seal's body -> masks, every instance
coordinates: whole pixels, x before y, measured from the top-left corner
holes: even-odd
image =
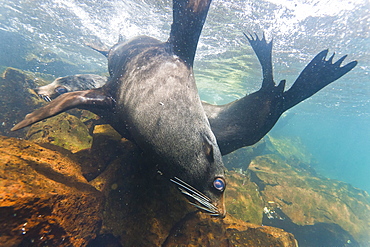
[[[162,43],[146,36],[136,38],[123,44],[119,44],[112,48],[108,57],[111,80],[102,89],[115,99],[116,122],[120,124],[117,129],[124,130],[130,134],[130,138],[157,160],[159,168],[172,177],[176,176],[180,178],[203,192],[208,189],[212,189],[212,183],[215,177],[223,177],[223,167],[219,150],[214,135],[211,130],[197,91],[192,68],[177,55],[172,52],[172,43]]]
[[[79,91],[63,94],[46,106],[26,116],[24,120],[15,126],[13,130],[21,128],[69,109],[76,107],[89,110],[100,115],[125,137],[137,143],[148,156],[153,158],[153,163],[163,175],[171,179],[185,195],[189,196],[195,206],[215,216],[224,216],[226,212],[224,207],[223,194],[225,189],[224,168],[219,148],[200,101],[196,86],[192,68],[197,44],[210,4],[210,0],[174,0],[173,7],[173,21],[169,40],[164,43],[152,38],[144,36],[138,37],[127,42],[121,42],[110,49],[108,56],[108,67],[110,75],[109,81],[101,88],[83,91]]]

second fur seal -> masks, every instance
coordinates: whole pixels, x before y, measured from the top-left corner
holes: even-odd
[[[108,64],[110,79],[103,87],[96,89],[66,93],[60,96],[45,107],[41,108],[30,114],[11,130],[16,130],[41,120],[55,115],[72,108],[87,109],[101,116],[125,137],[137,143],[163,174],[178,186],[181,192],[188,196],[192,204],[204,211],[214,216],[225,216],[224,195],[226,184],[224,176],[224,167],[219,148],[201,103],[196,86],[193,71],[193,63],[199,37],[209,9],[211,0],[173,0],[173,20],[169,40],[165,42],[161,42],[153,38],[143,36],[135,38],[125,43],[119,43],[110,50],[108,57]]]
[[[77,75],[72,75],[64,77],[60,77],[56,79],[51,83],[47,85],[42,86],[35,89],[34,90],[41,98],[48,102],[49,102],[62,94],[69,92],[85,90],[102,87],[107,81],[107,77],[97,75],[93,74],[79,74]]]

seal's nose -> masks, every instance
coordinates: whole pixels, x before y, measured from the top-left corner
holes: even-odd
[[[226,216],[227,211],[226,210],[224,207],[222,211],[220,209],[220,213],[219,217],[221,218],[225,218]]]

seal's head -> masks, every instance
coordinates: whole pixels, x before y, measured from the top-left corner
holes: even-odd
[[[49,102],[64,93],[78,91],[87,90],[100,87],[104,85],[107,81],[107,78],[102,76],[91,74],[82,74],[80,75],[75,75],[63,77],[60,77],[56,79],[51,83],[47,85],[39,87],[34,90],[36,94],[47,102]]]
[[[226,211],[224,201],[224,194],[226,187],[226,181],[224,172],[225,170],[219,150],[216,144],[208,138],[204,138],[203,145],[200,152],[194,154],[198,163],[195,167],[190,161],[187,166],[183,166],[182,172],[177,172],[177,175],[170,179],[178,188],[188,199],[190,204],[196,207],[202,211],[212,216],[221,217],[225,217]]]
[[[34,89],[35,93],[39,95],[39,97],[48,102],[62,94],[72,91],[70,87],[68,85],[64,85],[66,80],[65,81],[65,77],[60,77],[55,80],[51,83],[47,85],[39,87]]]

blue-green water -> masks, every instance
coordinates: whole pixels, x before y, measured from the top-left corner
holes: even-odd
[[[258,62],[243,36],[241,31],[265,32],[267,37],[274,40],[273,58],[276,82],[286,78],[289,87],[310,59],[323,49],[329,48],[331,52],[336,52],[336,58],[348,53],[347,61],[358,60],[359,64],[355,69],[314,96],[292,109],[289,114],[295,115],[285,123],[279,121],[272,134],[276,135],[298,136],[317,161],[316,170],[323,175],[350,183],[356,187],[370,191],[370,21],[370,4],[368,0],[349,1],[335,0],[329,1],[307,0],[294,1],[284,0],[270,0],[260,1],[246,0],[232,1],[218,0],[213,2],[199,45],[196,59],[195,70],[201,98],[211,103],[225,104],[259,88],[261,81],[261,71]],[[17,60],[17,55],[21,56],[24,43],[29,44],[39,49],[41,58],[52,54],[78,65],[78,73],[106,73],[106,59],[99,54],[84,46],[85,41],[99,40],[110,47],[117,41],[120,34],[126,39],[139,35],[149,35],[165,41],[168,36],[171,20],[171,1],[144,0],[112,1],[63,0],[15,1],[0,0],[0,27],[2,44],[6,43],[4,32],[20,35],[25,42],[0,47],[0,65],[49,73],[47,62],[41,67],[27,67],[26,63]],[[66,71],[53,71],[54,76],[67,76]]]
[[[346,75],[328,86],[312,97],[289,110],[270,132],[271,136],[298,137],[314,159],[312,166],[319,174],[349,183],[356,187],[370,192],[370,6],[369,0],[299,0],[295,1],[287,0],[214,0],[200,40],[194,68],[201,99],[216,104],[224,104],[242,97],[259,89],[262,79],[261,69],[259,63],[242,32],[256,32],[261,35],[263,31],[267,38],[274,41],[273,51],[274,77],[277,82],[286,78],[288,89],[307,63],[320,51],[329,48],[330,53],[336,52],[336,60],[348,53],[347,62],[358,59],[358,66]],[[125,40],[138,35],[148,35],[164,41],[168,38],[172,15],[172,0],[113,0],[109,1],[93,0],[0,0],[0,68],[11,66],[16,68],[60,76],[65,76],[80,73],[90,73],[101,74],[107,72],[106,58],[84,45],[85,42],[100,42],[109,47],[116,43],[120,34]]]
[[[299,136],[304,144],[317,162],[315,168],[319,173],[328,177],[351,183],[355,187],[370,191],[370,185],[369,181],[370,173],[370,121],[369,117],[352,115],[345,116],[341,115],[339,110],[334,110],[325,114],[319,114],[320,110],[318,106],[312,106],[312,108],[317,108],[318,114],[306,115],[301,113],[300,109],[304,108],[304,106],[298,106],[292,112],[298,113],[292,117],[286,125],[272,133],[287,136]],[[279,124],[275,127],[279,128]]]

